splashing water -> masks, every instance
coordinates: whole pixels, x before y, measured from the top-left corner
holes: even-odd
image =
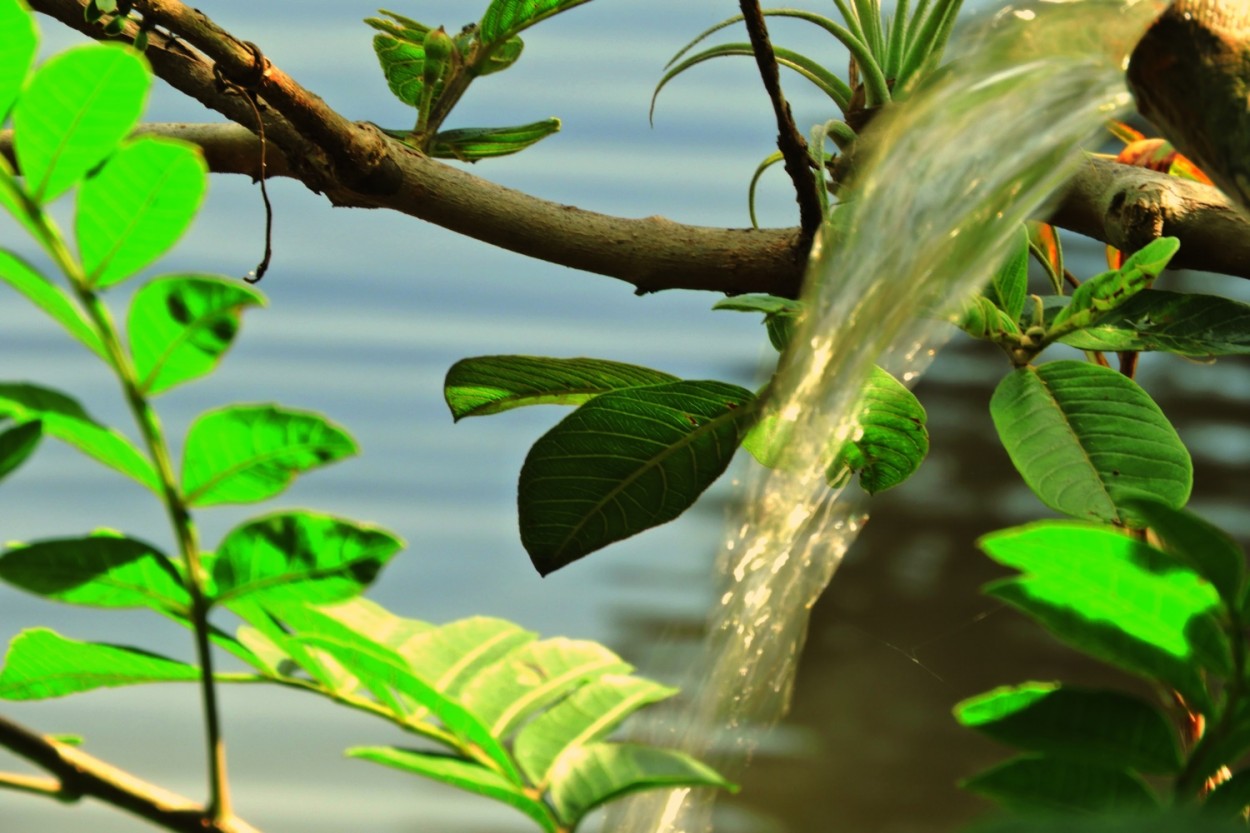
[[[866,518],[858,501],[831,491],[824,481],[830,450],[855,433],[858,393],[875,361],[909,384],[919,376],[951,329],[934,311],[950,310],[981,288],[1004,258],[1020,222],[1035,214],[1078,168],[1080,146],[1130,101],[1123,78],[1127,56],[1150,21],[1162,11],[1164,0],[1036,0],[1004,8],[962,30],[946,56],[953,61],[941,77],[875,124],[854,185],[854,200],[836,211],[837,232],[823,231],[811,259],[806,296],[808,311],[786,366],[779,371],[769,407],[786,426],[788,466],[766,472],[753,484],[741,522],[725,545],[720,561],[725,588],[687,687],[694,700],[672,719],[661,740],[693,752],[732,777],[745,763],[762,728],[778,720],[786,708],[810,610]],[[607,830],[696,832],[711,829],[711,791],[678,791],[640,795],[609,817]]]

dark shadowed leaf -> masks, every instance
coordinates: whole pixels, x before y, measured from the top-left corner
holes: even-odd
[[[381,528],[307,511],[295,511],[270,515],[249,521],[231,530],[220,543],[211,567],[213,588],[210,597],[215,603],[248,596],[259,599],[294,600],[310,604],[324,604],[356,595],[372,582],[382,568],[402,547],[400,539]]]
[[[259,292],[241,283],[213,276],[181,275],[161,278],[146,283],[131,300],[127,325],[131,350],[141,390],[149,394],[155,394],[211,372],[231,345],[240,325],[241,312],[247,307],[264,305],[264,298]]]
[[[226,503],[250,503],[270,498],[284,491],[299,473],[355,455],[358,451],[356,444],[344,429],[319,414],[283,408],[275,405],[233,405],[202,414],[189,429],[183,456],[182,478],[185,497],[189,505],[204,506]]]
[[[752,415],[754,396],[743,388],[715,381],[685,381],[605,393],[585,403],[536,442],[527,456],[517,488],[522,542],[539,572],[545,575],[607,545],[678,517],[725,470]]]
[[[1231,667],[1228,644],[1213,615],[1219,610],[1219,596],[1214,587],[1170,556],[1107,527],[1073,522],[1042,522],[986,535],[978,543],[993,560],[1021,571],[1023,576],[991,583],[985,591],[1027,612],[1062,640],[1084,652],[1150,678],[1160,679],[1180,692],[1200,712],[1209,707],[1209,697],[1202,681],[1203,668],[1224,675]]]
[[[0,698],[8,700],[33,700],[53,698],[95,689],[157,682],[192,681],[200,679],[199,669],[181,662],[132,648],[71,640],[43,627],[24,631],[11,641],[0,676]]]
[[[631,793],[651,789],[682,786],[697,787],[714,787],[732,790],[737,788],[712,769],[683,753],[672,750],[630,744],[596,743],[576,748],[562,761],[562,765],[551,786],[550,797],[559,818],[568,826],[573,827],[590,811],[601,804]]]
[[[1048,507],[1069,515],[1111,522],[1121,520],[1118,501],[1145,494],[1177,508],[1186,502],[1192,485],[1192,461],[1178,435],[1156,404],[1136,383],[1112,369],[1078,361],[1057,361],[1035,367],[1020,368],[1003,379],[993,395],[989,408],[1002,443],[1027,484]]]
[[[15,153],[26,181],[26,191],[39,203],[47,203],[69,189],[89,171],[110,155],[138,121],[151,82],[146,61],[133,51],[117,44],[91,44],[72,48],[51,58],[36,72],[21,95],[13,111]]]
[[[518,809],[536,822],[548,833],[557,833],[557,823],[546,804],[529,796],[525,789],[482,765],[451,756],[394,747],[355,747],[345,751],[348,756],[428,777],[476,794],[495,799]]]
[[[103,607],[151,607],[180,612],[189,608],[190,599],[181,576],[166,556],[147,543],[110,534],[98,533],[84,538],[45,540],[8,550],[0,558],[0,579],[29,592],[57,601],[73,604]]]
[[[1062,687],[1053,683],[1028,683],[1017,686],[999,688],[961,702],[953,709],[959,722],[1004,743],[1060,759],[1069,759],[1147,773],[1176,774],[1181,764],[1175,732],[1168,719],[1153,706],[1140,699],[1120,692]]]
[[[460,360],[449,369],[444,384],[444,396],[455,420],[470,416],[489,415],[522,406],[544,404],[579,405],[601,394],[620,389],[680,381],[675,376],[648,368],[612,361],[582,358],[565,359],[524,356],[483,356]]]
[[[1137,521],[1153,530],[1164,543],[1165,548],[1214,585],[1229,606],[1235,609],[1239,600],[1245,565],[1245,552],[1226,533],[1187,510],[1173,508],[1157,501],[1142,498],[1124,501],[1124,510]]]
[[[37,448],[42,437],[42,423],[37,420],[20,424],[0,432],[0,479],[5,478],[20,466]]]
[[[155,492],[160,492],[159,479],[152,464],[122,435],[95,422],[75,400],[57,391],[29,384],[0,384],[0,416],[6,416],[20,423],[38,420],[42,422],[45,434],[65,442],[102,463],[132,478]]]
[[[1098,813],[1120,811],[1143,811],[1157,806],[1157,800],[1147,785],[1139,778],[1124,770],[1084,762],[1031,756],[1015,758],[964,781],[962,787],[996,800],[1019,812],[1046,813]]]

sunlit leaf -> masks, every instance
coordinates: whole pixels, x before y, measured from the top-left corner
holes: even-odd
[[[497,800],[516,808],[538,823],[548,833],[557,833],[557,824],[550,811],[544,803],[529,796],[525,789],[482,765],[451,756],[394,747],[357,747],[346,750],[347,756],[376,763],[427,777],[473,793]]]
[[[127,142],[81,184],[77,198],[76,233],[87,285],[102,288],[124,280],[162,256],[186,231],[198,210],[207,187],[207,166],[199,149],[192,144],[160,137],[144,136]]]
[[[10,644],[0,676],[0,700],[35,700],[53,698],[95,689],[158,682],[188,682],[200,679],[199,668],[133,648],[71,640],[43,627],[22,631]]]
[[[521,472],[517,493],[522,542],[539,572],[545,575],[609,544],[676,518],[725,470],[752,415],[754,396],[743,388],[715,381],[685,381],[607,392],[587,402],[544,435],[531,448]]]
[[[160,490],[159,479],[152,464],[122,435],[95,422],[76,401],[57,391],[29,384],[0,384],[0,416],[8,416],[18,423],[40,420],[46,434],[67,443],[104,464],[134,479],[155,492]]]
[[[481,21],[479,28],[480,37],[483,43],[488,45],[505,40],[546,18],[589,1],[587,0],[492,0]]]
[[[110,534],[96,534],[89,537],[45,540],[9,549],[0,558],[0,579],[29,592],[60,602],[101,607],[155,607],[184,612],[189,606],[190,599],[181,576],[164,554],[145,542]]]
[[[438,132],[432,139],[429,148],[429,155],[435,158],[447,158],[467,162],[474,162],[482,159],[514,154],[561,130],[561,120],[555,117],[518,126],[487,128],[462,128]]]
[[[538,636],[509,621],[488,617],[478,616],[459,620],[437,627],[430,628],[391,645],[439,691],[455,696],[482,670],[499,661],[521,646],[535,640]]]
[[[1188,511],[1170,507],[1157,501],[1144,499],[1130,499],[1124,503],[1124,510],[1137,521],[1153,530],[1163,543],[1165,548],[1213,584],[1230,607],[1237,605],[1245,569],[1246,555],[1239,545],[1223,531]]]
[[[964,781],[961,785],[974,792],[999,801],[1020,812],[1047,813],[1094,813],[1114,811],[1144,810],[1157,806],[1157,800],[1144,781],[1121,768],[1114,768],[1086,762],[1030,756],[1015,758]]]
[[[107,354],[96,329],[80,308],[63,289],[47,278],[23,259],[8,251],[0,250],[0,279],[7,283],[60,324],[67,332],[99,357],[108,362]]]
[[[522,645],[500,662],[485,669],[470,681],[460,695],[460,701],[484,722],[492,736],[503,738],[528,717],[559,699],[587,681],[606,674],[627,674],[633,669],[607,648],[594,642],[554,638]]]
[[[131,49],[115,44],[89,44],[69,49],[49,59],[33,76],[13,110],[14,144],[19,166],[26,179],[26,190],[38,203],[47,203],[66,191],[113,152],[138,121],[151,80],[145,60]]]
[[[994,582],[985,591],[1023,610],[1064,641],[1089,654],[1168,685],[1180,691],[1193,708],[1204,711],[1209,700],[1200,669],[1226,674],[1231,666],[1229,646],[1213,615],[1219,611],[1219,596],[1215,588],[1173,558],[1133,538],[1100,525],[1056,521],[1038,523],[994,533],[982,538],[978,544],[994,560],[1023,572],[1020,577]]]
[[[5,120],[33,63],[38,45],[39,35],[32,14],[21,0],[0,0],[0,32],[4,33],[0,41],[0,123]]]
[[[347,431],[319,414],[282,408],[275,405],[233,405],[201,415],[189,429],[183,454],[182,481],[187,504],[202,506],[230,503],[250,503],[273,497],[286,489],[298,474],[355,455],[359,450]]]
[[[563,768],[563,762],[579,748],[605,738],[624,720],[640,708],[677,694],[676,690],[643,678],[610,674],[594,679],[527,723],[517,735],[514,750],[517,761],[528,778],[538,789],[544,790]]]
[[[231,344],[239,329],[241,313],[246,307],[265,305],[264,297],[257,291],[243,284],[218,277],[202,275],[176,275],[153,280],[141,287],[131,301],[127,326],[132,354],[141,389],[148,394],[155,394],[211,372]]]
[[[523,356],[483,356],[459,360],[448,372],[444,384],[444,396],[455,420],[470,416],[488,415],[523,406],[541,404],[579,405],[599,395],[613,390],[679,381],[676,377],[650,368],[604,360],[580,358],[565,359]]]
[[[269,515],[246,522],[230,531],[221,542],[212,563],[213,600],[219,602],[246,596],[295,600],[309,604],[324,604],[356,595],[372,582],[385,564],[402,548],[402,542],[394,535],[377,527],[306,511],[294,511]]]
[[[1070,515],[1112,521],[1120,520],[1119,501],[1142,494],[1176,507],[1186,502],[1192,485],[1192,462],[1179,436],[1153,400],[1131,379],[1109,368],[1076,361],[1057,361],[1037,367],[1020,368],[1002,380],[991,399],[990,411],[1002,443],[1027,484],[1048,507]]]
[[[1153,773],[1176,774],[1181,766],[1175,731],[1168,719],[1153,706],[1138,698],[1118,692],[1061,687],[1053,683],[1027,683],[1019,686],[999,688],[961,702],[953,708],[959,722],[1004,743],[1049,756]]]
[[[578,747],[570,752],[561,762],[560,772],[554,774],[550,797],[557,814],[566,825],[573,826],[595,807],[634,792],[666,787],[714,787],[732,790],[737,788],[710,768],[685,754],[672,750],[628,744],[597,743]]]
[[[37,448],[42,437],[42,423],[37,420],[18,424],[0,432],[0,479],[5,478],[19,467]]]

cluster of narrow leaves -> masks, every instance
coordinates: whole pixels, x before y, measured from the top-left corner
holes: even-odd
[[[518,33],[549,17],[582,4],[589,0],[493,0],[480,21],[468,25],[451,35],[442,26],[434,28],[394,12],[382,10],[383,17],[365,19],[367,24],[378,31],[372,44],[392,93],[401,101],[417,109],[417,120],[411,131],[387,131],[431,156],[473,162],[485,158],[515,153],[560,130],[560,119],[550,118],[518,126],[440,130],[441,125],[476,78],[505,70],[518,61],[524,46]]]
[[[1033,682],[998,689],[960,703],[954,711],[960,722],[1025,753],[968,780],[966,786],[1021,811],[1057,814],[1148,812],[1170,804],[1200,805],[1203,817],[1219,820],[1240,819],[1250,802],[1250,770],[1235,768],[1250,750],[1250,704],[1247,700],[1247,588],[1244,552],[1223,532],[1189,512],[1150,498],[1123,499],[1121,509],[1136,529],[1149,529],[1157,547],[1145,542],[1145,536],[1109,526],[1075,521],[1041,522],[988,535],[979,543],[991,558],[1021,574],[989,585],[987,592],[1028,614],[1069,646],[1156,683],[1161,703],[1123,692],[1084,689],[1050,682]],[[1168,778],[1169,791],[1161,796],[1155,787],[1162,776]]]
[[[394,534],[370,524],[305,509],[278,510],[245,520],[226,533],[210,553],[197,550],[190,515],[196,508],[258,502],[281,495],[297,476],[357,454],[354,438],[323,415],[270,404],[236,404],[208,411],[194,420],[183,437],[180,473],[175,468],[151,399],[213,371],[238,335],[243,310],[265,303],[255,289],[221,277],[193,274],[159,276],[133,292],[122,333],[104,303],[103,292],[133,277],[173,245],[193,219],[207,184],[203,159],[193,146],[154,138],[127,139],[141,112],[151,78],[143,58],[130,48],[94,44],[59,54],[30,75],[37,43],[33,20],[18,0],[0,0],[0,113],[12,112],[20,175],[0,156],[0,204],[38,241],[61,274],[56,281],[12,251],[0,251],[0,278],[59,324],[118,377],[144,440],[143,447],[95,419],[70,394],[29,383],[0,381],[0,478],[14,472],[49,435],[138,483],[160,497],[175,527],[176,555],[111,529],[8,545],[0,555],[0,581],[50,601],[108,609],[143,608],[203,634],[252,670],[217,674],[213,682],[264,681],[320,694],[342,705],[374,714],[440,748],[368,747],[349,754],[434,778],[511,804],[551,833],[573,830],[590,809],[626,793],[663,785],[731,787],[711,769],[678,752],[605,740],[627,716],[675,692],[638,676],[612,652],[593,643],[536,637],[507,622],[478,618],[439,627],[393,615],[359,597],[403,546]],[[30,628],[13,638],[0,671],[0,700],[36,700],[141,683],[202,681],[202,668],[137,647],[78,641],[47,628]],[[534,3],[495,3],[482,28],[502,39],[533,21]],[[46,210],[50,203],[73,190],[77,201],[73,248]],[[209,622],[209,616],[227,613],[244,620],[235,636]]]
[[[784,466],[785,427],[774,415],[760,415],[762,399],[742,387],[715,380],[683,380],[658,370],[605,360],[486,355],[462,360],[448,370],[444,395],[454,418],[493,414],[528,405],[555,404],[576,406],[574,410],[533,444],[521,470],[518,487],[518,512],[521,540],[538,572],[545,575],[607,545],[679,517],[725,470],[740,444],[765,466]],[[839,487],[857,472],[864,490],[875,494],[900,483],[914,472],[929,450],[924,410],[908,389],[879,368],[863,391],[858,438],[830,449],[829,481]],[[763,312],[774,345],[783,350],[802,306],[796,302],[769,296],[744,296],[717,304],[718,308]]]
[[[791,69],[820,89],[841,112],[842,118],[831,119],[813,129],[812,157],[819,167],[829,162],[825,150],[826,140],[832,140],[839,150],[848,150],[876,111],[889,102],[902,99],[915,82],[933,69],[941,57],[960,11],[962,0],[922,0],[913,10],[909,0],[898,1],[892,15],[884,16],[880,0],[833,0],[843,23],[815,12],[790,8],[763,9],[764,16],[802,20],[816,26],[838,41],[851,55],[846,81],[819,60],[781,46],[772,47],[778,64]],[[652,96],[652,115],[660,91],[678,75],[711,59],[728,56],[754,57],[753,47],[747,41],[717,44],[689,55],[689,51],[715,33],[744,21],[743,15],[735,15],[707,29],[690,41],[670,61]],[[782,154],[776,151],[760,163],[751,180],[748,199],[752,222],[757,225],[754,207],[755,192],[760,177],[770,167],[782,161]]]

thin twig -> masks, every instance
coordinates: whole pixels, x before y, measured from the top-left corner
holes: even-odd
[[[784,160],[784,166],[794,185],[800,212],[800,226],[805,236],[810,237],[815,233],[823,219],[817,188],[821,186],[814,172],[806,142],[795,124],[790,107],[781,90],[779,68],[767,30],[764,15],[757,0],[740,0],[740,6],[763,83],[772,103],[779,131],[777,143]]]

